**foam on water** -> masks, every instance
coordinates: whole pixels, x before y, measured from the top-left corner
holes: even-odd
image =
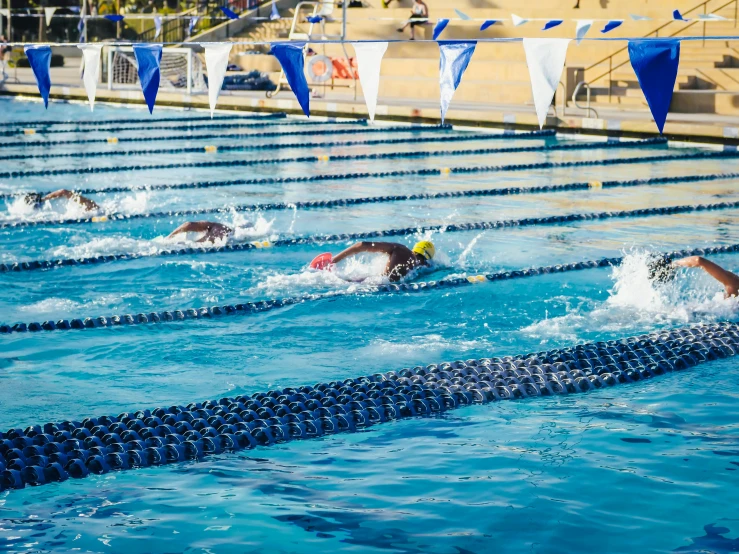
[[[737,318],[739,314],[739,299],[724,298],[722,286],[700,270],[680,270],[673,281],[662,284],[650,281],[647,262],[654,253],[648,250],[633,250],[626,252],[622,263],[612,269],[613,287],[604,303],[587,298],[557,297],[549,299],[548,303],[565,305],[566,315],[545,319],[523,328],[521,333],[541,339],[543,344],[552,340],[583,341],[589,332],[611,332],[621,334],[646,327],[683,325]]]

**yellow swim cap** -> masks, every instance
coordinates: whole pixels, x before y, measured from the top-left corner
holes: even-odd
[[[426,260],[430,260],[434,257],[435,253],[435,249],[434,244],[430,241],[420,241],[413,247],[412,251],[417,254],[423,256]]]

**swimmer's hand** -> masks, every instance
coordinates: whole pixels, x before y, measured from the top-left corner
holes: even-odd
[[[704,259],[699,256],[692,256],[673,261],[673,265],[682,267],[691,268],[700,267],[703,265]]]

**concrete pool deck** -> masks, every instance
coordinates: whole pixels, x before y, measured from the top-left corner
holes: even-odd
[[[655,124],[646,108],[642,110],[597,107],[598,117],[585,117],[585,110],[567,106],[564,116],[559,105],[556,118],[551,111],[545,126],[567,133],[632,137],[658,136]],[[447,122],[462,126],[531,130],[539,127],[532,103],[527,100],[519,104],[490,104],[453,102],[447,114]],[[665,136],[670,139],[692,142],[704,142],[733,146],[739,145],[739,117],[704,113],[669,113],[665,129]],[[222,91],[218,103],[218,110],[280,112],[303,114],[291,91],[284,91],[269,99],[263,91]],[[422,123],[440,123],[438,102],[434,101],[409,99],[405,100],[379,98],[376,115],[377,121],[406,121]],[[367,111],[361,95],[355,101],[353,93],[328,91],[325,97],[311,97],[311,114],[324,117],[367,118]],[[60,100],[87,101],[87,94],[82,86],[79,69],[75,67],[51,68],[52,85],[50,98]],[[26,67],[15,70],[8,70],[10,78],[0,84],[0,95],[40,98],[32,71]],[[157,106],[208,108],[208,98],[205,92],[190,95],[160,90],[157,99]],[[96,101],[104,102],[144,104],[143,96],[137,85],[124,89],[109,90],[104,82],[97,89]]]

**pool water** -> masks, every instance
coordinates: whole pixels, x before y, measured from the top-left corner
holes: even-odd
[[[390,422],[361,431],[211,457],[201,462],[126,471],[0,493],[0,551],[7,552],[435,552],[735,552],[739,541],[736,493],[739,465],[739,371],[729,358],[649,381],[586,393],[462,408],[436,417]],[[0,324],[181,309],[329,292],[344,294],[259,314],[147,326],[0,335],[0,429],[297,386],[449,360],[514,354],[634,335],[658,329],[736,318],[736,302],[723,299],[715,282],[699,271],[682,271],[674,283],[655,287],[648,281],[645,260],[650,252],[739,243],[739,208],[715,211],[461,232],[428,232],[392,239],[410,246],[419,239],[433,239],[438,254],[434,266],[409,279],[422,281],[627,255],[621,266],[409,294],[374,295],[367,292],[382,282],[383,258],[370,255],[343,265],[337,273],[309,271],[308,262],[321,251],[337,252],[349,243],[158,257],[0,275]],[[186,182],[639,157],[700,151],[671,145],[603,148],[596,145],[573,150],[389,159],[303,162],[12,178],[0,181],[0,193],[88,188],[101,190],[91,196],[106,212],[130,214],[286,202],[731,172],[736,160],[679,161],[587,167],[289,183],[180,190],[146,190],[146,185]],[[204,132],[184,124],[194,112],[157,108],[155,115],[182,119],[171,124],[173,134],[191,134],[187,140],[33,148],[27,142],[105,137],[105,120],[141,117],[140,129],[116,134],[121,137],[164,137],[168,131],[146,129],[147,113],[139,108],[98,105],[92,115],[82,104],[52,103],[46,113],[39,102],[0,100],[7,121],[95,119],[102,128],[8,138],[0,156],[278,142],[294,145],[281,150],[4,161],[4,171],[134,166],[147,164],[531,146],[572,142],[567,136],[305,148],[307,142],[455,136],[483,131],[409,129],[368,134],[364,124],[321,121],[312,126],[293,125],[298,119],[275,120],[269,131],[315,130],[316,136],[260,137],[257,129],[224,129],[221,138],[199,139]],[[272,240],[302,236],[739,200],[734,180],[520,195],[432,199],[303,210],[216,213],[201,217],[241,227],[237,241]],[[174,246],[165,236],[188,217],[173,217],[0,229],[0,263],[121,253],[154,254]],[[15,197],[0,205],[0,223],[83,217],[76,206],[64,203],[32,213]],[[729,270],[739,271],[739,257],[728,254],[714,257]],[[318,134],[338,127],[357,130],[347,135]],[[106,195],[113,186],[144,188]],[[253,133],[253,139],[229,139],[226,134]]]

